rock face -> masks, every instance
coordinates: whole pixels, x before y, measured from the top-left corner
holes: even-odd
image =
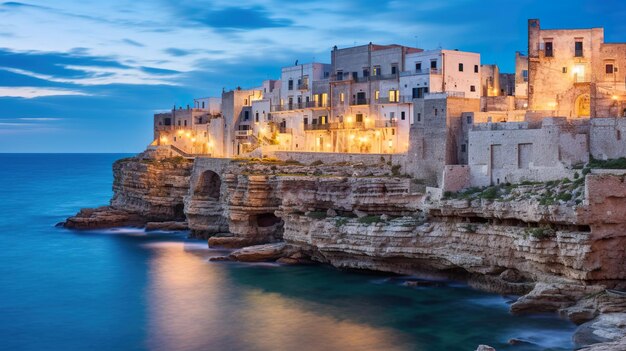
[[[126,226],[143,226],[149,222],[176,221],[185,221],[183,197],[189,192],[189,180],[193,166],[192,162],[181,157],[171,157],[156,151],[147,151],[137,156],[119,160],[114,163],[113,168],[114,179],[113,188],[114,194],[109,206],[92,209],[83,209],[75,216],[68,219],[63,225],[69,228],[82,229],[90,229]]]

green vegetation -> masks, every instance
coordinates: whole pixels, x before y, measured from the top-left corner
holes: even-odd
[[[539,226],[541,227],[529,228],[525,229],[524,234],[525,232],[525,237],[529,235],[534,238],[542,240],[545,239],[551,238],[556,236],[556,230],[551,227],[547,226]]]
[[[315,160],[317,161],[313,161],[310,165],[311,166],[319,166],[324,164],[324,162],[320,160]]]
[[[327,214],[326,211],[312,211],[307,213],[307,217],[312,218],[310,219],[315,219],[319,220],[327,218]]]
[[[382,220],[380,216],[372,215],[367,215],[369,216],[365,216],[358,219],[359,223],[365,224],[369,225],[370,224],[382,222]]]
[[[586,168],[597,169],[626,169],[626,158],[622,157],[617,159],[601,160],[596,160],[598,159],[591,158]]]
[[[336,218],[335,222],[335,226],[338,227],[340,227],[348,223],[349,221],[349,219],[345,217],[338,217],[340,218]]]
[[[498,195],[498,188],[496,187],[489,187],[483,191],[480,196],[481,198],[486,199],[495,199]]]
[[[393,176],[400,176],[400,173],[401,165],[393,165],[391,168],[391,172]]]

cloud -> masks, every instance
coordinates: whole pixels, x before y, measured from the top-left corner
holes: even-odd
[[[204,11],[198,10],[192,17],[196,21],[210,27],[228,29],[256,29],[265,28],[286,27],[291,25],[294,21],[283,18],[276,18],[263,8],[258,6],[248,8],[230,7],[220,9]]]
[[[59,118],[43,117],[38,117],[36,118],[18,118],[19,120],[26,121],[58,121],[63,120],[63,118]]]
[[[139,47],[145,47],[145,45],[139,42],[135,41],[131,39],[126,38],[122,40],[122,42],[128,44],[132,46]]]
[[[162,51],[170,55],[178,57],[191,55],[197,52],[194,50],[188,50],[176,48],[168,48]]]
[[[90,95],[80,91],[61,89],[50,88],[30,87],[4,87],[0,86],[0,97],[6,97],[21,98],[30,99],[42,97],[55,96],[69,95],[80,96],[85,96]]]

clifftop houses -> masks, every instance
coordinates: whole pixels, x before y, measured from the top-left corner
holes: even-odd
[[[589,161],[590,157],[605,159],[626,156],[626,141],[622,140],[626,125],[626,44],[604,43],[604,29],[541,29],[539,20],[528,20],[528,54],[515,53],[515,74],[500,73],[497,65],[481,65],[480,54],[454,50],[428,50],[398,45],[367,45],[331,50],[331,63],[306,63],[283,68],[279,80],[265,80],[260,87],[223,92],[221,97],[195,99],[193,107],[174,109],[170,112],[154,114],[154,147],[165,147],[186,156],[229,157],[266,156],[297,158],[311,155],[331,159],[349,155],[354,159],[372,155],[391,156],[404,167],[404,172],[433,186],[448,190],[526,180],[547,180],[572,176],[572,166]]]

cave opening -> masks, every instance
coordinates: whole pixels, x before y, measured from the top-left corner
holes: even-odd
[[[216,200],[219,199],[221,191],[221,179],[219,175],[211,170],[207,170],[202,173],[199,179],[199,181],[194,195],[211,198]]]

